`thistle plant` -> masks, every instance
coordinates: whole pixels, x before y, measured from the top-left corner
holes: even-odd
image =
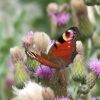
[[[22,37],[22,41],[20,45],[21,46],[15,46],[11,48],[10,49],[10,58],[11,62],[10,67],[9,66],[10,71],[7,75],[6,86],[11,88],[13,89],[14,97],[12,97],[12,100],[90,100],[98,98],[91,93],[91,92],[94,87],[98,84],[97,80],[99,79],[100,75],[100,42],[99,44],[100,37],[99,35],[100,31],[97,24],[97,20],[94,14],[96,13],[98,17],[100,11],[94,10],[95,7],[99,5],[99,0],[71,0],[70,3],[64,3],[60,4],[54,2],[47,5],[47,9],[46,9],[49,21],[50,21],[50,29],[47,33],[39,31],[30,31]],[[79,31],[80,31],[80,35],[77,39],[75,45],[75,54],[76,54],[73,61],[72,61],[69,56],[69,62],[73,62],[70,64],[66,65],[62,60],[55,56],[57,60],[53,59],[50,51],[55,44],[56,43],[59,45],[63,44],[56,41],[56,38],[60,37],[59,36],[59,35],[67,41],[62,33],[64,32],[66,28],[70,27],[70,25],[73,26],[78,27]],[[94,7],[92,12],[88,9],[88,6]],[[53,63],[54,65],[59,64],[60,68],[53,67]],[[90,11],[94,17],[89,18],[89,16]],[[66,48],[64,46],[63,49],[60,49],[61,54],[65,52],[61,52]],[[51,65],[50,67],[48,63],[52,64]],[[96,20],[92,21],[92,18]],[[43,61],[46,63],[41,63]],[[40,59],[40,63],[39,61],[38,59]],[[39,56],[40,58],[36,57]],[[45,59],[41,58],[44,57]],[[49,58],[51,57],[52,59]],[[94,60],[89,60],[92,59]]]
[[[79,27],[79,28],[81,32],[81,37],[82,39],[86,39],[92,36],[93,32],[93,26],[90,21],[88,17],[87,7],[84,2],[84,0],[78,0],[80,1],[75,0],[71,0],[71,4],[73,15],[73,19],[76,26]]]
[[[47,12],[50,19],[51,25],[51,35],[52,37],[56,35],[55,34],[57,31],[58,30],[61,31],[61,29],[65,29],[64,28],[68,22],[70,18],[69,11],[68,10],[69,8],[67,4],[66,3],[61,5],[59,5],[56,3],[50,3],[47,8]],[[59,29],[60,27],[60,30]]]
[[[30,79],[30,78],[26,70],[25,69],[24,58],[25,60],[25,53],[22,51],[24,50],[18,47],[15,47],[10,49],[12,61],[14,65],[15,69],[14,75],[15,79],[15,85],[19,87],[20,88],[22,88],[24,84],[24,82],[31,80]]]

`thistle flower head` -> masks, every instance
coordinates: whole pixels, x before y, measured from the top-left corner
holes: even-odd
[[[69,20],[69,14],[67,13],[59,12],[61,13],[53,14],[51,15],[52,19],[56,22],[58,26],[65,25]]]
[[[88,65],[90,70],[91,70],[96,73],[96,75],[100,77],[100,60],[96,59],[93,59],[89,61]]]
[[[69,15],[67,11],[68,11],[68,5],[67,4],[59,5],[55,4],[57,3],[52,3],[48,5],[47,10],[49,16],[51,20],[57,24],[59,26],[64,25],[68,22],[70,17],[69,16]]]
[[[35,47],[34,45],[34,49],[35,49],[40,52],[46,52],[50,42],[51,41],[50,38],[46,33],[42,32],[35,32],[33,38]]]
[[[74,60],[72,70],[72,76],[73,80],[78,81],[82,82],[81,83],[85,81],[86,74],[87,72],[85,66],[84,59],[83,61],[83,56],[78,54],[77,54]]]
[[[71,6],[74,11],[79,15],[81,14],[84,15],[82,14],[86,15],[87,13],[86,4],[85,6],[84,0],[77,0],[79,1],[75,0],[71,0]]]
[[[42,91],[43,87],[42,86],[37,84],[34,82],[28,82],[28,83],[24,85],[26,86],[22,89],[20,89],[20,90],[15,87],[13,88],[15,96],[13,99],[14,100],[24,100],[22,99],[26,100],[30,100],[31,97],[31,100],[43,100]]]
[[[55,3],[50,3],[47,7],[47,11],[49,15],[54,14],[58,11],[58,5]]]
[[[15,96],[13,99],[14,100],[56,100],[53,98],[55,98],[54,94],[52,90],[53,89],[42,87],[41,85],[34,82],[29,81],[26,85],[25,83],[25,87],[22,89],[20,89],[20,90],[15,87],[13,88]]]
[[[55,100],[55,97],[54,92],[51,88],[47,87],[48,88],[44,88],[44,91],[43,89],[42,93],[44,100]]]
[[[76,49],[78,53],[78,54],[83,55],[84,53],[84,49],[83,45],[81,41],[76,41]]]
[[[49,79],[53,76],[54,72],[54,69],[49,68],[49,67],[44,65],[40,65],[35,71],[35,75],[39,77],[40,78],[45,79]]]
[[[87,7],[84,2],[84,0],[71,0],[71,4],[73,16],[73,20],[74,20],[76,26],[80,29],[81,33],[84,33],[81,35],[81,39],[85,40],[86,39],[92,35],[93,29],[94,28],[90,21],[88,17]]]
[[[22,48],[16,47],[14,47],[10,49],[10,52],[13,63],[15,63],[19,61],[24,61],[26,56],[24,50]]]
[[[33,46],[33,34],[35,34],[31,31],[29,32],[23,37],[22,42],[24,47],[27,48],[32,48]]]

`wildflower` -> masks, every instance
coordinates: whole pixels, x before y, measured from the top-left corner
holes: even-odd
[[[14,47],[10,49],[10,52],[13,63],[19,62],[20,61],[24,61],[26,56],[24,50],[22,48],[16,47]]]
[[[53,90],[50,88],[49,87],[45,88],[42,92],[42,93],[44,100],[55,100],[55,96]]]
[[[54,72],[54,69],[49,68],[49,67],[44,65],[40,65],[35,71],[35,75],[39,77],[40,78],[45,79],[49,79],[53,76]]]
[[[53,92],[50,88],[46,87],[48,88],[44,87],[41,86],[41,85],[34,82],[29,81],[26,85],[25,83],[25,87],[22,89],[20,89],[20,90],[15,87],[13,88],[15,96],[13,99],[14,100],[56,100],[54,99],[55,97]],[[47,96],[48,93],[48,98]]]
[[[90,21],[88,17],[87,7],[86,6],[84,2],[84,0],[71,0],[71,4],[73,16],[73,19],[75,24],[80,30],[82,34],[81,37],[83,40],[91,36],[92,34],[90,33],[93,33],[93,26]]]
[[[84,53],[84,49],[83,45],[81,41],[76,41],[76,49],[78,53],[78,54],[83,55]]]
[[[23,37],[22,41],[24,48],[28,49],[29,48],[33,48],[33,34],[35,34],[31,31],[29,32]]]
[[[69,16],[68,11],[67,13],[68,8],[67,4],[64,4],[59,6],[55,3],[50,3],[47,8],[47,11],[50,18],[52,22],[58,26],[66,25],[66,24],[69,20],[70,17]]]
[[[83,60],[83,56],[82,56],[78,54],[77,56],[76,54],[76,56],[73,63],[72,72],[72,76],[73,80],[81,82],[81,83],[85,81],[86,74],[86,70],[85,65]]]
[[[38,54],[42,53],[40,52],[45,52],[46,54],[47,50],[48,46],[49,46],[50,38],[46,33],[42,32],[34,32],[34,33],[31,31],[27,33],[27,34],[23,39],[23,44],[27,51],[27,49],[28,49],[32,51],[37,53]],[[25,62],[27,66],[30,71],[34,71],[34,69],[38,66],[39,66],[40,63],[35,60],[34,60],[27,56],[26,62]]]
[[[58,5],[55,3],[50,3],[47,8],[47,11],[49,15],[57,13],[58,9]]]
[[[65,25],[69,20],[69,14],[64,12],[64,13],[61,12],[53,15],[51,15],[53,21],[54,20],[57,24],[58,26]]]
[[[25,57],[25,52],[23,51],[24,50],[18,47],[15,47],[10,49],[11,55],[11,56],[15,70],[14,74],[15,84],[16,86],[21,87],[25,84],[23,83],[27,81],[30,80],[30,78],[25,68],[25,63],[24,65]]]
[[[51,40],[50,39],[50,38],[46,33],[42,32],[35,32],[33,38],[35,47],[34,45],[34,49],[35,49],[39,52],[46,52],[47,49]]]
[[[100,76],[100,60],[96,59],[93,59],[89,61],[88,65],[90,70],[94,72],[94,74],[95,72],[97,76]]]

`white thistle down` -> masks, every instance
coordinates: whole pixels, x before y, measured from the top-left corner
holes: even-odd
[[[12,100],[54,100],[55,97],[53,91],[49,88],[45,88],[41,86],[41,85],[34,82],[30,82],[32,81],[28,82],[28,83],[24,85],[26,86],[22,89],[18,89],[15,87],[13,87],[14,92],[12,92],[16,95],[15,96]]]
[[[50,38],[46,33],[42,32],[35,32],[33,38],[34,43],[35,47],[35,49],[36,49],[41,52],[47,52],[47,49],[51,40],[50,39]]]

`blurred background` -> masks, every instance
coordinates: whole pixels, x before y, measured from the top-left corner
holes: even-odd
[[[70,5],[71,0],[0,0],[0,100],[10,100],[9,95],[8,95],[10,91],[9,90],[9,85],[7,85],[7,79],[11,78],[9,75],[10,72],[9,67],[10,62],[9,59],[10,56],[9,51],[10,48],[16,46],[21,46],[22,38],[27,32],[32,30],[33,32],[36,31],[41,31],[45,32],[49,35],[51,36],[51,31],[50,18],[48,17],[47,10],[47,5],[52,2],[57,2],[55,3],[60,4],[67,3],[69,6],[70,9]],[[91,45],[92,42],[95,44],[97,45],[93,47],[92,52],[89,56],[94,57],[100,56],[100,15],[97,13],[100,12],[94,9],[93,13],[95,18],[93,23],[92,21],[91,23],[93,24],[93,28],[91,28],[93,32],[97,33],[96,38],[94,35],[94,40],[91,42],[88,41],[90,45],[86,48],[91,49]],[[64,28],[67,28],[75,25],[73,21],[72,11],[73,10],[69,9],[68,12],[70,15],[70,19],[66,26],[63,28],[61,28],[62,32],[64,31]],[[51,37],[52,39],[56,39],[58,37],[59,33],[59,29],[56,33],[55,37]],[[100,88],[97,89],[96,95],[100,96]],[[84,44],[86,43],[84,38],[88,39],[89,40],[89,38],[85,37],[83,37],[82,40],[84,43]],[[92,16],[92,14],[91,11],[89,13],[91,14],[90,16]],[[97,40],[96,43],[93,42]],[[92,17],[88,17],[90,18]],[[58,35],[57,34],[58,32]]]

